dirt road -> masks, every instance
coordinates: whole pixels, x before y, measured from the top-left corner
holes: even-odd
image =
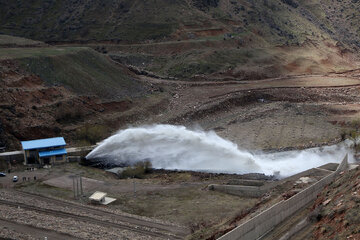
[[[132,217],[128,215],[122,215],[99,209],[99,208],[76,204],[33,194],[19,192],[17,191],[10,190],[8,191],[2,191],[0,197],[1,197],[0,204],[1,205],[17,208],[27,211],[35,212],[57,218],[68,218],[88,224],[115,229],[121,229],[145,236],[150,236],[155,238],[168,239],[183,239],[188,233],[187,229],[174,225],[169,225],[154,221],[146,220],[139,217]]]
[[[9,232],[9,233],[19,235],[21,235],[17,237],[21,237],[21,239],[33,238],[34,239],[44,239],[44,237],[46,237],[50,240],[62,240],[66,239],[70,240],[74,240],[79,239],[71,236],[71,235],[59,233],[54,231],[44,229],[35,227],[33,226],[22,224],[8,220],[0,219],[0,232]],[[1,237],[1,233],[0,234],[0,239],[2,239]],[[5,238],[3,239],[7,239],[9,238]]]
[[[97,208],[93,208],[78,204],[77,203],[76,208],[78,210],[80,209],[88,213],[91,213],[95,215],[103,216],[107,216],[112,219],[133,224],[139,226],[156,229],[159,231],[165,231],[178,236],[184,236],[188,234],[188,230],[186,228],[174,225],[169,225],[153,221],[146,220],[139,217],[122,215],[117,214]],[[42,201],[53,204],[71,208],[74,208],[74,205],[71,203],[47,197],[34,194],[17,191],[13,194],[19,195],[25,198],[32,198],[36,200]]]

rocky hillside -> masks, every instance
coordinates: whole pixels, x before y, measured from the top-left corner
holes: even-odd
[[[66,137],[69,143],[83,141],[83,144],[91,144],[108,135],[113,129],[117,129],[128,116],[124,112],[133,108],[136,102],[156,91],[148,84],[141,82],[125,68],[91,49],[71,47],[66,48],[44,47],[34,48],[0,48],[0,147],[5,146],[7,150],[19,148],[19,140],[25,140],[62,135]],[[103,124],[106,119],[107,124]]]
[[[137,119],[160,113],[172,98],[166,88],[156,87],[152,81],[162,80],[223,81],[252,80],[297,75],[340,73],[360,68],[360,17],[360,2],[356,0],[156,0],[62,0],[20,0],[14,1],[0,0],[0,143],[14,149],[19,140],[63,134],[73,140],[80,134],[75,131],[89,123],[91,130],[93,125],[109,126],[113,130],[127,124],[133,124]],[[110,133],[110,129],[97,128],[93,131]],[[135,74],[151,76],[150,80]],[[95,141],[93,137],[87,136],[85,140]],[[89,135],[89,130],[84,128],[85,135]]]
[[[360,213],[359,209],[360,205],[360,170],[358,169],[343,174],[336,181],[326,188],[318,198],[315,205],[313,206],[314,210],[311,216],[312,219],[315,223],[306,230],[310,231],[306,239],[351,239],[353,240],[360,239]]]
[[[141,42],[146,40],[181,39],[197,38],[206,35],[230,34],[245,42],[250,40],[259,44],[298,44],[307,39],[319,39],[330,38],[354,48],[360,47],[360,19],[357,14],[360,10],[360,2],[356,0],[343,0],[339,1],[331,0],[262,0],[258,1],[250,0],[178,0],[174,1],[160,0],[143,1],[139,0],[113,0],[109,1],[93,0],[26,0],[12,1],[0,0],[0,33],[21,36],[48,42],[83,41]]]
[[[52,44],[92,44],[95,50],[110,54],[113,59],[131,67],[136,67],[159,76],[195,80],[200,78],[213,79],[260,79],[295,74],[318,74],[347,71],[359,67],[356,63],[359,59],[360,39],[360,19],[358,15],[360,8],[360,2],[355,0],[259,0],[178,0],[174,1],[160,0],[113,0],[109,1],[91,0],[50,0],[10,1],[0,0],[0,33],[26,37]]]

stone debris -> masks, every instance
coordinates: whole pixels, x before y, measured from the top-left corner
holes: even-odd
[[[325,201],[321,204],[323,204],[325,206],[330,203],[331,199],[329,199]]]
[[[312,178],[308,177],[300,177],[298,181],[296,181],[297,184],[306,183],[304,184],[315,182],[316,180]]]

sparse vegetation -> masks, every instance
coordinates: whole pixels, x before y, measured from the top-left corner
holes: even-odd
[[[360,120],[356,119],[350,123],[348,128],[344,129],[342,129],[341,134],[341,139],[343,140],[347,139],[352,141],[354,150],[359,153],[360,149],[360,141],[359,143],[360,137]]]
[[[84,117],[84,113],[82,108],[62,105],[61,106],[57,108],[56,116],[55,117],[57,122],[62,123],[70,123],[75,122],[80,120]]]
[[[357,205],[352,208],[348,209],[345,216],[345,220],[354,225],[359,225],[360,223],[360,213],[358,208],[360,207],[359,205]]]
[[[20,46],[43,46],[45,45],[43,42],[37,41],[32,40],[24,38],[11,36],[7,35],[1,35],[0,33],[0,46],[7,46],[11,47]]]
[[[360,217],[358,199],[360,199],[359,194],[358,187],[360,183],[360,172],[358,168],[357,170],[348,171],[341,175],[320,194],[313,207],[315,208],[312,214],[314,221],[312,221],[313,225],[312,236],[316,236],[317,239],[345,239],[352,234],[356,240],[360,230]],[[320,216],[322,217],[315,217]]]
[[[86,124],[85,126],[77,130],[77,133],[76,131],[78,141],[82,142],[83,145],[92,145],[102,140],[106,137],[108,133],[108,129],[106,126],[100,125],[94,125]],[[87,143],[89,144],[84,144]]]
[[[42,195],[49,195],[57,198],[68,199],[73,199],[73,194],[72,190],[54,187],[43,183],[41,182],[32,182],[28,183],[22,183],[17,186],[18,189],[22,191],[34,193]]]
[[[0,56],[11,56],[8,58],[16,58],[21,64],[24,69],[38,76],[50,85],[62,85],[79,94],[88,95],[95,95],[103,99],[115,100],[120,100],[130,96],[137,97],[145,95],[146,90],[143,84],[138,81],[133,79],[125,73],[124,69],[111,62],[104,56],[89,48],[40,48],[42,49],[22,50],[4,50],[0,49]]]
[[[134,165],[135,166],[130,166],[126,168],[125,169],[121,174],[120,177],[123,178],[144,178],[145,174],[150,173],[152,170],[152,166],[150,161],[146,161],[142,162],[139,162]]]

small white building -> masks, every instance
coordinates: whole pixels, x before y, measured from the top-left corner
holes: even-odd
[[[117,200],[114,198],[106,197],[107,195],[108,194],[103,192],[97,191],[96,192],[92,194],[89,198],[89,200],[93,203],[105,205],[107,205]]]

